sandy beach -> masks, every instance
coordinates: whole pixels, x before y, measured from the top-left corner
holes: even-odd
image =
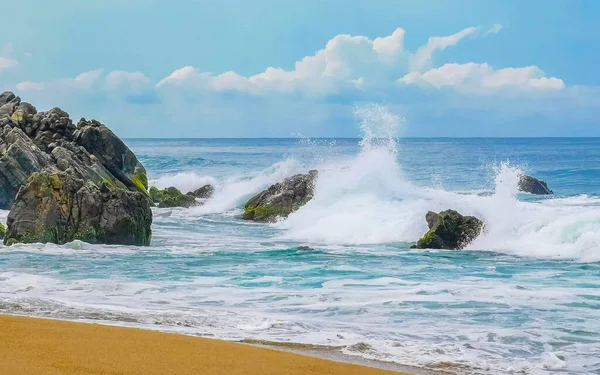
[[[66,374],[89,375],[148,375],[185,374],[296,375],[313,374],[368,375],[401,374],[401,373],[336,362],[243,344],[146,330],[34,318],[10,316],[0,316],[0,375],[41,375]]]

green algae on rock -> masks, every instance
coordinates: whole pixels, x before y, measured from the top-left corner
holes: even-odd
[[[174,187],[170,187],[160,190],[153,186],[149,191],[150,199],[161,208],[184,207],[186,208],[191,207],[198,205],[198,203],[193,195],[188,194],[184,194],[178,189]]]
[[[315,181],[318,175],[318,171],[312,170],[305,174],[297,174],[271,186],[253,197],[246,203],[244,212],[242,216],[243,220],[250,220],[262,222],[272,222],[281,217],[286,217],[293,212],[297,210],[313,198]]]
[[[46,242],[63,243],[76,239],[93,243],[111,243],[149,245],[150,239],[151,210],[147,194],[148,180],[145,169],[130,149],[109,129],[98,121],[81,119],[76,126],[67,113],[58,108],[39,113],[35,107],[10,92],[0,93],[0,209],[10,209],[7,234],[4,240],[6,244],[21,242]],[[101,214],[97,220],[88,219],[86,215]],[[70,206],[64,206],[68,201]]]
[[[425,215],[429,230],[412,248],[417,249],[450,249],[454,250],[463,248],[475,239],[481,232],[483,228],[483,222],[477,218],[472,216],[464,216],[454,210],[448,210],[436,213],[430,211]]]
[[[144,194],[121,189],[107,192],[103,192],[92,182],[79,179],[65,172],[44,170],[33,174],[17,195],[15,203],[8,216],[8,229],[3,243],[10,245],[17,242],[26,243],[54,243],[61,244],[77,240],[92,243],[137,245],[150,245],[152,215],[148,199]]]

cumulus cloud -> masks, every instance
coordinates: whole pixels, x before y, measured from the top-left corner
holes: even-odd
[[[456,45],[467,37],[479,37],[498,33],[503,27],[497,24],[489,28],[469,27],[447,36],[432,37],[413,53],[405,48],[405,30],[400,27],[387,36],[375,38],[357,35],[340,34],[329,40],[323,48],[297,61],[292,69],[288,70],[276,67],[267,67],[264,71],[254,75],[244,76],[232,71],[217,74],[200,70],[193,66],[185,66],[174,71],[154,84],[141,72],[112,71],[102,79],[102,70],[86,72],[77,77],[46,82],[23,82],[16,85],[19,91],[54,89],[86,90],[95,87],[126,97],[154,97],[178,94],[194,97],[235,93],[254,96],[297,95],[314,99],[320,98],[367,99],[371,96],[397,95],[398,90],[414,85],[437,87],[452,87],[464,92],[479,93],[488,93],[504,89],[520,90],[525,89],[547,90],[564,88],[564,82],[557,77],[546,77],[541,69],[536,66],[513,68],[494,69],[486,63],[449,64],[439,67],[432,67],[434,54]]]
[[[422,84],[437,87],[454,87],[462,91],[479,93],[490,92],[504,88],[537,89],[548,89],[552,90],[561,89],[565,86],[563,80],[553,77],[545,77],[544,73],[538,66],[532,66],[517,68],[507,68],[495,70],[488,64],[469,63],[461,64],[450,63],[438,68],[431,69],[423,73],[417,72],[411,72],[398,81],[407,84]]]
[[[53,90],[86,90],[91,89],[101,76],[103,72],[103,69],[98,69],[79,74],[76,78],[67,78],[43,82],[24,81],[16,85],[16,89],[23,92],[34,91],[43,91],[48,89]]]
[[[105,81],[106,89],[113,90],[130,95],[140,95],[147,91],[150,84],[150,79],[140,72],[131,72],[116,70],[111,72],[106,76]]]
[[[374,82],[381,81],[391,74],[399,74],[405,69],[408,54],[404,49],[404,29],[397,29],[389,36],[372,40],[364,36],[353,36],[346,34],[337,35],[326,44],[325,48],[296,62],[293,70],[269,67],[263,72],[246,78],[234,72],[227,72],[217,75],[199,70],[189,65],[175,71],[158,83],[157,87],[174,86],[196,89],[206,89],[218,91],[239,91],[260,94],[271,92],[282,93],[300,92],[312,95],[325,95],[335,93],[346,84],[354,82]]]

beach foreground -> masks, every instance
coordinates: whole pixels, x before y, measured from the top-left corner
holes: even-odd
[[[24,317],[0,316],[0,373],[8,375],[43,374],[75,374],[79,375],[106,374],[148,375],[155,374],[245,374],[285,375],[318,374],[370,375],[399,374],[395,372],[330,361],[296,354],[223,341],[146,330]]]

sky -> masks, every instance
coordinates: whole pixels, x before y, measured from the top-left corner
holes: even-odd
[[[462,0],[458,1],[346,0],[101,0],[23,0],[3,3],[3,26],[0,35],[0,91],[10,90],[43,111],[59,105],[76,120],[82,117],[99,119],[122,137],[360,137],[359,123],[354,114],[356,108],[369,103],[383,104],[403,119],[400,136],[419,137],[503,137],[600,136],[600,2],[595,0]]]

